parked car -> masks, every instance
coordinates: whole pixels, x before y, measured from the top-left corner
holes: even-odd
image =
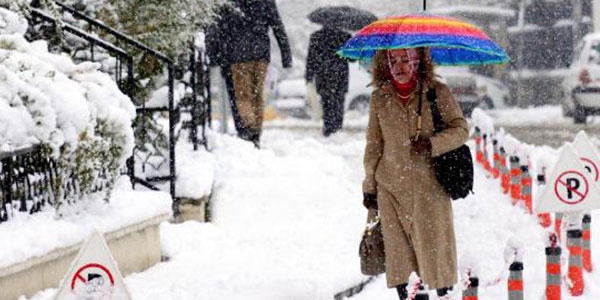
[[[481,99],[477,93],[477,82],[474,74],[469,71],[468,68],[460,67],[438,67],[436,70],[436,75],[445,83],[456,98],[465,116],[469,118],[474,108],[480,106]]]
[[[565,94],[562,105],[564,115],[573,117],[575,123],[585,123],[588,115],[600,115],[600,33],[591,33],[584,37],[578,46],[572,63],[569,68],[569,72],[563,82]]]
[[[305,78],[293,78],[291,79],[284,79],[278,82],[274,97],[269,101],[276,111],[282,115],[299,118],[309,118],[313,114],[310,110],[312,109],[307,98],[307,90]],[[371,76],[366,70],[357,63],[350,63],[349,68],[349,89],[346,95],[345,106],[346,111],[354,110],[364,114],[368,111],[370,97],[372,90],[370,86]]]
[[[474,75],[476,79],[477,89],[477,93],[481,100],[479,107],[485,109],[492,109],[503,108],[507,107],[510,99],[510,90],[505,84],[498,80],[490,77],[478,75]]]

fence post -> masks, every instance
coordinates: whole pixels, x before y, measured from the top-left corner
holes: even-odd
[[[592,263],[591,256],[592,252],[591,245],[591,228],[592,218],[591,214],[584,214],[582,221],[582,261],[583,269],[588,272],[592,272]]]

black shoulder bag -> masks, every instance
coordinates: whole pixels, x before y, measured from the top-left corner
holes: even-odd
[[[464,198],[472,192],[474,176],[472,156],[469,147],[463,144],[458,148],[433,158],[435,173],[437,179],[444,188],[449,196],[454,200]],[[438,108],[437,99],[435,88],[432,88],[427,91],[427,98],[430,104],[434,126],[434,134],[442,131],[446,127],[443,121]],[[419,97],[419,118],[421,115],[421,97]]]

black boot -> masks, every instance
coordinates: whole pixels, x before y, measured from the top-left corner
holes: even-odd
[[[452,287],[443,287],[445,288],[440,288],[436,289],[436,294],[437,292],[438,297],[442,297],[447,295],[448,294],[452,291]]]
[[[407,300],[408,298],[408,293],[406,289],[407,285],[408,284],[403,284],[396,286],[397,292],[400,300]]]

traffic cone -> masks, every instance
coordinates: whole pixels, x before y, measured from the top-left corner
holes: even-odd
[[[474,140],[475,138],[476,148],[476,161],[479,163],[483,164],[484,158],[484,156],[482,150],[482,142],[481,131],[479,127],[475,127]]]
[[[551,226],[552,222],[550,213],[540,213],[542,214],[538,214],[538,219],[540,224],[545,228],[547,228]],[[544,173],[537,175],[537,181],[538,185],[544,185],[546,184],[546,180],[545,175]]]
[[[521,167],[521,181],[520,179],[521,187],[521,198],[523,201],[527,212],[531,214],[533,212],[532,203],[532,179],[529,172],[529,168],[526,164]]]
[[[493,157],[492,176],[494,178],[498,178],[500,175],[500,164],[501,158],[498,147],[498,142],[495,138],[492,142],[493,146]]]
[[[567,247],[569,251],[569,258],[568,277],[571,283],[570,287],[570,291],[572,296],[579,296],[583,294],[584,286],[583,276],[582,261],[582,250],[581,245],[582,231],[578,229],[567,230]]]
[[[477,277],[470,277],[469,280],[469,284],[467,288],[463,292],[462,296],[462,300],[478,300],[478,289],[479,281]]]
[[[523,272],[523,263],[515,261],[511,264],[509,268],[510,272],[508,280],[508,300],[523,300],[524,295]]]
[[[591,256],[592,252],[591,247],[591,228],[592,216],[589,214],[584,214],[582,221],[582,261],[583,269],[588,272],[592,272],[592,265]]]
[[[521,198],[520,194],[521,192],[520,182],[521,178],[521,172],[519,164],[519,158],[515,156],[510,156],[509,160],[510,164],[510,190],[512,202],[513,206],[517,204]]]
[[[509,170],[507,166],[506,157],[506,153],[503,147],[500,147],[499,151],[500,157],[500,162],[501,182],[502,193],[506,194],[509,192],[510,188],[510,174]]]
[[[552,234],[550,238],[551,242],[550,246],[545,248],[546,258],[546,275],[547,279],[546,282],[546,300],[561,300],[561,248],[558,246],[556,234]]]

